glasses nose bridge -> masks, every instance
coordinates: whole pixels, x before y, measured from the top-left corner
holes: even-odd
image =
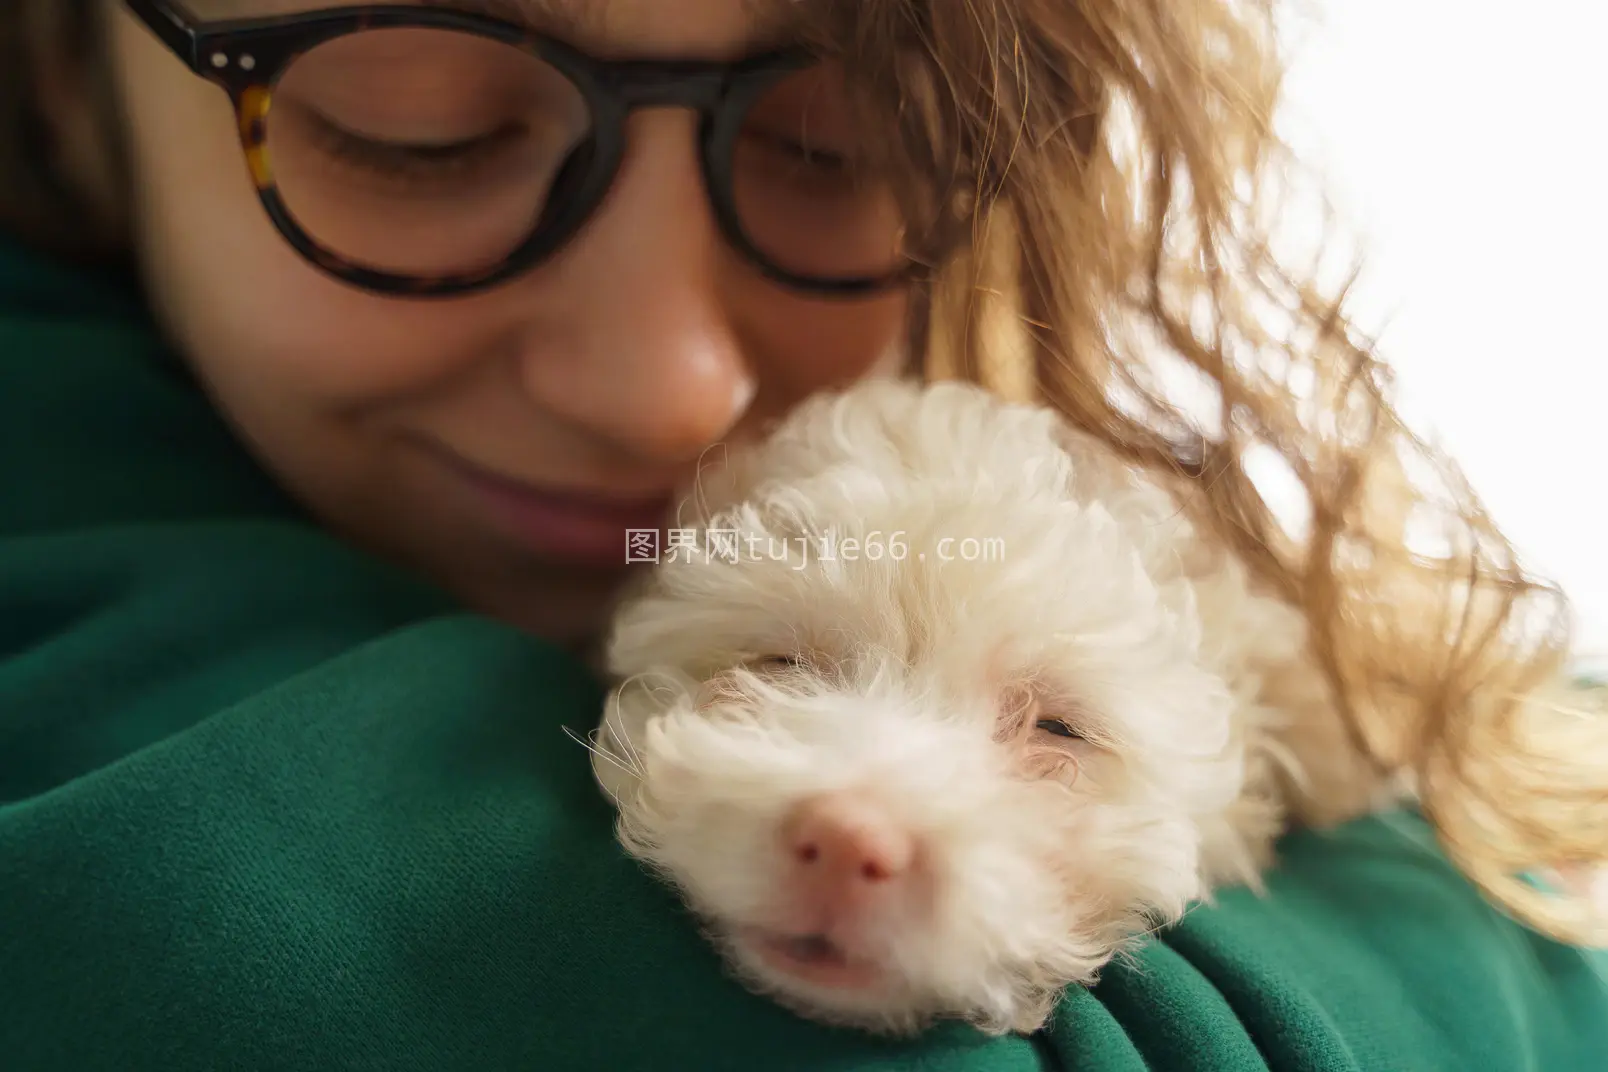
[[[626,111],[656,107],[688,107],[706,114],[711,113],[720,105],[726,94],[727,80],[723,72],[705,69],[688,70],[644,64],[614,71],[612,89]]]

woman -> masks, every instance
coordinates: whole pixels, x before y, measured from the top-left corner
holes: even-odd
[[[1314,290],[1271,271],[1243,178],[1273,161],[1271,12],[1222,0],[1038,2],[657,0],[418,4],[384,12],[287,0],[18,0],[4,12],[5,211],[14,240],[0,261],[0,624],[0,1050],[14,1069],[461,1069],[1600,1068],[1608,1054],[1608,995],[1583,954],[1512,924],[1451,868],[1421,821],[1406,816],[1291,839],[1267,900],[1230,895],[1067,1004],[1041,1038],[984,1039],[957,1029],[899,1046],[813,1028],[732,985],[668,893],[612,849],[608,812],[565,729],[592,726],[601,696],[578,653],[597,633],[624,570],[624,530],[652,523],[705,449],[754,432],[814,390],[915,366],[1032,388],[1136,459],[1198,482],[1198,506],[1268,579],[1306,607],[1363,743],[1383,762],[1418,770],[1438,830],[1492,897],[1547,923],[1503,864],[1569,858],[1585,835],[1531,822],[1572,801],[1555,787],[1501,793],[1494,819],[1469,804],[1498,780],[1442,761],[1495,755],[1508,713],[1472,684],[1553,671],[1562,642],[1518,652],[1431,625],[1473,585],[1493,597],[1490,622],[1519,614],[1528,587],[1475,507],[1453,511],[1483,542],[1473,576],[1409,565],[1385,458],[1405,445],[1371,358]],[[1260,442],[1288,460],[1315,505],[1302,543],[1280,536],[1237,461]],[[1201,435],[1151,388],[1163,351],[1201,370],[1233,413],[1232,434]],[[1270,307],[1288,322],[1280,380],[1240,360]],[[1369,620],[1367,608],[1413,601],[1409,623]],[[1517,769],[1554,759],[1540,742],[1508,755]]]

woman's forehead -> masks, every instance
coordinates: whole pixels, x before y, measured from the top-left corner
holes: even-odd
[[[581,47],[593,47],[609,52],[623,51],[739,54],[786,41],[800,11],[800,0],[399,0],[406,5],[458,10],[497,18],[561,37]],[[201,19],[247,18],[362,6],[333,0],[188,0],[183,4]]]

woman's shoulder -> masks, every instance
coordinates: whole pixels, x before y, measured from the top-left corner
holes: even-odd
[[[1491,908],[1445,858],[1425,820],[1410,811],[1362,819],[1332,831],[1298,833],[1284,840],[1264,897],[1245,890],[1226,891],[1215,905],[1200,907],[1125,965],[1115,967],[1088,1000],[1070,1002],[1062,1018],[1068,1040],[1084,1033],[1071,1018],[1112,1025],[1143,1044],[1149,1067],[1448,1070],[1540,1068],[1570,1072],[1608,1068],[1608,957],[1562,946],[1535,935]],[[1067,1058],[1077,1068],[1081,1051],[1072,1040]]]
[[[40,693],[9,690],[0,709],[22,713],[36,766],[72,764],[0,815],[0,961],[0,1041],[17,1069],[409,1068],[648,1069],[666,1068],[1035,1069],[1026,1045],[964,1039],[890,1048],[806,1026],[733,985],[665,890],[614,848],[608,811],[568,730],[584,734],[600,694],[568,658],[482,620],[439,616],[319,652],[304,629],[293,646],[256,641],[168,662],[167,680],[111,696],[107,687],[76,690],[87,718],[58,703],[28,709]],[[48,645],[29,676],[63,693],[83,674],[52,674]],[[165,660],[151,647],[140,660],[118,661],[117,676],[153,676]],[[239,675],[262,679],[248,690],[234,687]],[[129,737],[143,745],[115,754]]]

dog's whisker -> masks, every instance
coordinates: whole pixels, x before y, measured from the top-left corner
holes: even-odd
[[[625,719],[620,716],[620,697],[624,687],[614,692],[611,698],[609,717],[603,725],[612,727],[612,736],[616,738],[636,769],[636,773],[640,773],[643,767],[643,760],[630,736]],[[624,684],[629,685],[645,675],[636,675]]]
[[[579,735],[568,726],[562,726],[563,731],[566,735],[596,757],[609,763],[628,774],[640,777],[642,772],[638,769],[628,765],[619,758]]]

